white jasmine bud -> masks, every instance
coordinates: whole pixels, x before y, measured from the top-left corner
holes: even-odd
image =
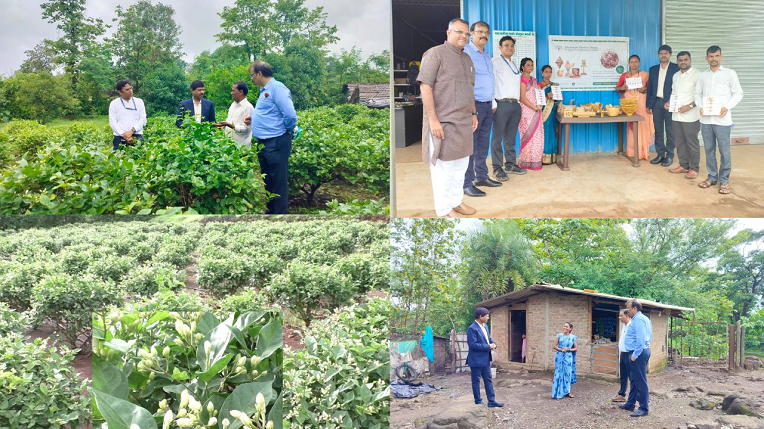
[[[176,424],[181,428],[190,428],[194,426],[194,422],[189,418],[181,418],[176,421]]]
[[[230,425],[230,421],[226,418],[221,422],[222,424],[222,429],[228,429],[229,425]]]
[[[163,429],[169,429],[171,422],[172,424],[173,418],[173,413],[170,409],[164,417],[163,424]]]
[[[215,417],[211,417],[208,422],[206,426],[208,427],[212,427],[216,425],[217,423],[217,418]]]
[[[165,346],[163,349],[162,354],[166,359],[168,359],[171,353],[171,350],[169,346]]]
[[[204,350],[206,355],[209,355],[211,350],[211,344],[209,341],[205,341],[204,344]]]
[[[256,397],[256,401],[257,411],[261,411],[265,409],[265,405],[264,396],[262,393],[258,393]]]
[[[184,408],[188,405],[189,401],[189,393],[187,389],[184,389],[181,394],[181,398],[179,408]]]

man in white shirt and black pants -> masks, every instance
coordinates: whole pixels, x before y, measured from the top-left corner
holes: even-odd
[[[695,98],[695,103],[700,106],[700,116],[701,130],[706,156],[708,179],[698,184],[702,188],[708,188],[719,183],[719,194],[730,194],[729,179],[731,168],[731,130],[733,123],[730,111],[743,99],[743,93],[736,72],[721,66],[722,52],[719,46],[713,45],[707,49],[706,59],[710,65],[710,69],[702,72],[696,87]],[[717,116],[708,111],[704,112],[704,101],[709,101],[720,110]],[[720,163],[717,170],[716,155],[717,144],[721,158]]]
[[[680,71],[673,76],[672,93],[678,97],[678,112],[673,112],[673,130],[675,138],[677,155],[679,160],[679,166],[670,170],[671,173],[680,174],[686,173],[685,177],[690,180],[697,178],[699,169],[700,151],[698,136],[700,130],[699,109],[695,102],[695,94],[697,83],[700,77],[700,72],[691,66],[691,56],[688,51],[678,52],[677,61]],[[667,112],[670,106],[670,100],[667,100],[664,107]]]
[[[515,40],[509,36],[503,36],[499,44],[501,55],[492,59],[495,79],[494,99],[492,105],[494,114],[493,119],[493,136],[491,140],[491,152],[493,172],[496,180],[501,181],[508,181],[507,173],[518,174],[524,174],[528,171],[516,165],[516,157],[515,142],[519,124],[522,114],[519,102],[520,96],[520,77],[522,72],[516,64],[511,60],[515,50]],[[502,150],[502,140],[505,144]]]
[[[125,80],[119,80],[116,85],[116,89],[120,96],[111,102],[109,108],[109,123],[114,135],[113,142],[113,148],[115,151],[119,149],[121,145],[134,145],[135,140],[143,141],[143,129],[147,122],[145,106],[142,100],[133,96],[133,88],[129,81]]]
[[[630,377],[630,358],[629,353],[626,349],[625,342],[626,333],[628,325],[631,321],[631,317],[626,309],[623,309],[619,314],[619,320],[623,325],[618,343],[619,357],[620,383],[620,388],[615,398],[610,401],[615,402],[626,402],[626,395]]]

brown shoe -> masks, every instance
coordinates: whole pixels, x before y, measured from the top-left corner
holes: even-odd
[[[443,216],[439,216],[439,218],[463,218],[463,216],[456,211],[452,209],[449,213]]]
[[[626,400],[625,396],[621,395],[617,395],[616,397],[611,400],[611,402],[626,402]]]
[[[691,171],[685,168],[680,165],[680,166],[677,167],[669,170],[671,173],[678,174],[689,173],[687,172]]]
[[[698,174],[697,172],[691,169],[690,169],[688,173],[685,176],[685,178],[692,180],[697,178]]]
[[[473,215],[476,213],[476,209],[473,208],[469,206],[464,203],[462,203],[458,206],[453,208],[453,211],[459,214],[470,216],[468,215]]]

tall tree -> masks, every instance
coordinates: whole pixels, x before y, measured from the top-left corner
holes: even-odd
[[[226,6],[219,15],[222,19],[221,32],[216,35],[218,41],[242,47],[246,56],[245,61],[251,62],[264,56],[269,53],[282,53],[296,36],[310,41],[314,47],[322,50],[339,39],[335,35],[337,30],[336,26],[329,26],[326,22],[327,16],[322,7],[311,10],[304,6],[304,0],[236,0],[234,7]]]
[[[729,242],[731,249],[720,258],[718,265],[725,291],[735,304],[737,312],[735,319],[739,320],[742,317],[746,317],[764,304],[764,230],[756,231],[745,229],[737,233]]]
[[[78,65],[88,45],[105,32],[106,27],[101,19],[89,18],[85,14],[87,0],[49,0],[41,4],[42,11],[42,18],[55,25],[63,34],[61,38],[51,42],[51,46],[58,52],[56,63],[64,65],[64,70],[71,78],[72,87],[76,85],[78,78]]]
[[[470,234],[463,258],[466,264],[464,284],[468,296],[473,299],[486,300],[522,288],[536,280],[536,261],[529,241],[522,232],[514,220],[501,219],[484,222],[482,229]]]
[[[174,19],[175,12],[172,7],[161,3],[153,4],[148,0],[141,0],[125,9],[117,7],[117,29],[115,33],[108,41],[116,61],[115,66],[117,76],[130,80],[136,93],[140,93],[140,88],[148,74],[155,68],[163,64],[180,61],[182,46],[179,41],[180,28]]]
[[[277,36],[272,19],[273,13],[272,0],[236,0],[235,5],[231,7],[226,6],[219,15],[222,19],[221,32],[215,35],[216,39],[220,42],[242,47],[245,55],[244,61],[251,62],[265,55],[271,47],[268,42],[277,40]]]
[[[412,333],[422,333],[430,318],[432,301],[441,296],[450,294],[441,291],[445,289],[453,290],[454,280],[459,272],[458,250],[462,233],[456,229],[456,222],[442,219],[397,219],[392,221],[391,234],[391,296],[394,314],[393,329],[399,332]]]
[[[19,71],[23,73],[35,73],[44,72],[53,73],[53,71],[56,67],[57,58],[57,53],[56,49],[53,45],[53,41],[49,39],[45,39],[39,43],[31,50],[24,51],[27,57],[22,64]]]

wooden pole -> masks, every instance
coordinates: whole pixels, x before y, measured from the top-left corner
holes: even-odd
[[[740,357],[741,367],[743,367],[744,369],[745,357],[745,327],[741,325],[740,338]]]
[[[736,324],[736,351],[737,355],[736,364],[736,368],[742,368],[743,358],[741,355],[742,329],[741,322],[738,320]]]
[[[735,365],[734,355],[735,349],[735,325],[728,325],[727,327],[729,347],[728,354],[728,369],[732,371]]]

